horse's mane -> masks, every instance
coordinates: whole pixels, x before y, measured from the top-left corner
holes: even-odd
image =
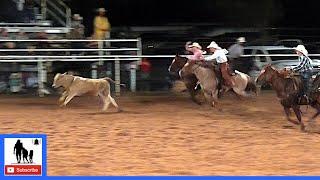
[[[276,73],[277,77],[282,81],[282,85],[278,84],[279,85],[284,87],[284,91],[283,93],[290,95],[296,95],[297,92],[298,94],[301,89],[302,91],[301,82],[298,78],[291,75],[290,75],[288,71],[284,70],[279,70],[271,66],[270,66],[272,70]]]
[[[186,57],[181,56],[178,54],[176,54],[176,58],[177,57],[184,60],[188,61],[188,58]]]

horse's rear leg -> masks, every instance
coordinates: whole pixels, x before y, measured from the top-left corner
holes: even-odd
[[[233,87],[234,92],[239,95],[246,98],[253,97],[253,96],[247,93],[244,89],[234,88]]]
[[[303,132],[305,130],[305,126],[302,120],[301,115],[301,111],[299,106],[295,106],[294,108],[293,106],[294,113],[295,111],[296,116],[300,123],[300,127]]]

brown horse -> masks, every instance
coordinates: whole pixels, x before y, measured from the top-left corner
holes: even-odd
[[[300,124],[301,130],[305,130],[305,126],[302,120],[301,114],[300,105],[310,105],[317,110],[317,113],[312,117],[311,122],[320,114],[320,94],[317,88],[311,91],[310,96],[310,100],[304,102],[300,101],[299,95],[300,95],[303,89],[303,83],[299,77],[289,77],[289,78],[285,75],[284,71],[282,72],[274,68],[270,65],[263,68],[260,74],[257,79],[257,84],[261,85],[266,83],[272,86],[272,87],[276,92],[278,98],[279,98],[280,102],[284,109],[286,116],[287,120],[295,124]],[[290,119],[289,114],[290,116],[290,109],[292,108],[299,122],[294,121]],[[313,82],[313,87],[319,87],[320,83],[320,77]]]
[[[178,74],[179,73],[179,76],[184,83],[188,90],[190,94],[193,101],[198,104],[202,104],[201,103],[196,97],[197,93],[201,93],[200,89],[195,88],[197,87],[198,80],[194,74],[192,73],[184,73],[182,76],[179,72],[184,66],[187,62],[188,60],[187,58],[176,55],[168,69],[169,72]]]

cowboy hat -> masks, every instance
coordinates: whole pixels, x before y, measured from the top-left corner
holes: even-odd
[[[222,49],[222,48],[218,46],[218,44],[214,41],[213,41],[210,43],[211,44],[206,47],[209,48],[220,49],[218,50]]]
[[[196,47],[199,49],[203,49],[202,48],[199,44],[200,43],[195,42],[188,46],[189,48]]]
[[[106,9],[104,8],[98,8],[97,11],[100,12],[106,12]]]
[[[305,55],[309,54],[308,53],[308,52],[305,47],[304,45],[298,45],[297,47],[293,48],[295,50],[300,52]]]
[[[79,15],[81,14],[74,14],[73,17],[75,20],[82,20],[83,18]]]
[[[245,37],[239,37],[238,39],[237,37],[237,42],[241,43],[245,43],[246,42]]]

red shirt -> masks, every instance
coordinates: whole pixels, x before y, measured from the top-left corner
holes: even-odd
[[[151,71],[151,64],[147,59],[143,59],[140,66],[142,72],[146,73],[150,73]]]

